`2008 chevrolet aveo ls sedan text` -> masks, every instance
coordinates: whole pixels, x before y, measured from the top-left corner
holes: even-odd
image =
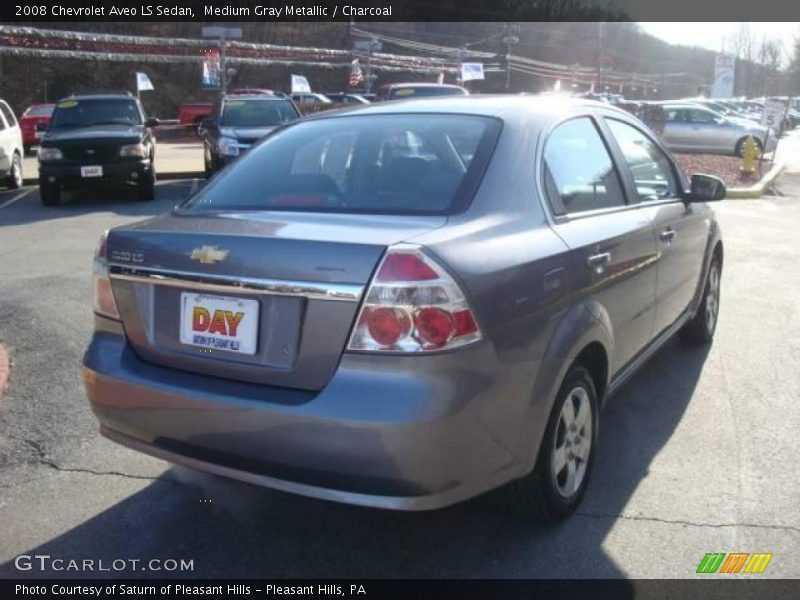
[[[596,452],[600,406],[671,334],[708,344],[716,327],[723,248],[717,224],[705,201],[721,199],[726,190],[719,179],[695,174],[690,183],[658,140],[635,117],[598,103],[507,96],[446,98],[382,104],[320,115],[285,126],[267,137],[224,173],[168,214],[110,230],[98,245],[94,270],[95,331],[83,360],[86,390],[105,436],[128,447],[190,467],[289,492],[368,506],[412,510],[440,508],[508,483],[511,505],[523,513],[561,519],[573,511],[584,493]]]

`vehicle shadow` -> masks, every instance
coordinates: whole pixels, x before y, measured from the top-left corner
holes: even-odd
[[[111,212],[121,216],[144,217],[153,216],[167,211],[187,197],[193,189],[199,188],[199,183],[194,180],[170,180],[157,183],[156,196],[153,201],[142,202],[137,200],[132,190],[106,190],[100,189],[87,191],[66,193],[62,199],[62,204],[58,206],[43,206],[40,200],[38,188],[32,187],[12,192],[0,192],[0,206],[6,200],[10,200],[19,195],[23,197],[0,211],[0,227],[22,225],[50,220],[78,217],[97,212]]]
[[[137,571],[102,573],[16,571],[12,561],[0,566],[0,576],[73,577],[118,576],[380,578],[620,578],[626,573],[604,550],[604,542],[656,456],[669,441],[684,414],[701,375],[708,351],[673,340],[612,400],[601,417],[601,434],[592,480],[580,511],[564,523],[549,525],[521,520],[505,511],[500,490],[450,508],[424,513],[400,513],[351,507],[284,494],[174,468],[151,485],[77,527],[27,552],[66,558],[102,558],[109,563],[116,558],[167,558],[193,560],[192,572]]]

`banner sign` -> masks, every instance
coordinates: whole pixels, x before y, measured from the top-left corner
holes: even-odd
[[[151,91],[155,89],[147,74],[141,72],[137,72],[136,77],[137,91]]]
[[[761,124],[770,128],[776,131],[780,130],[783,119],[786,112],[787,106],[783,101],[771,99],[766,101],[764,107],[761,118]]]
[[[483,63],[461,63],[461,78],[462,82],[474,80],[484,80],[484,74]]]
[[[291,93],[310,93],[311,89],[310,85],[306,77],[301,75],[291,74],[291,85],[290,87]]]
[[[220,57],[217,50],[209,50],[205,52],[206,57],[202,65],[202,86],[208,88],[219,88],[221,84],[221,74]]]
[[[715,67],[714,82],[710,94],[711,98],[732,98],[734,93],[735,69],[735,57],[724,54],[717,54],[715,61]]]

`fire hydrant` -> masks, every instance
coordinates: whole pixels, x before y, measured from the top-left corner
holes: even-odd
[[[752,136],[750,136],[743,142],[742,149],[742,163],[740,169],[742,176],[748,178],[755,173],[756,162],[760,157],[761,153],[756,142]]]

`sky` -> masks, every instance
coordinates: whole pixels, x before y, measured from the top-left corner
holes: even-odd
[[[731,22],[643,22],[639,23],[646,32],[670,43],[692,46],[697,46],[717,51],[721,50],[724,44],[729,49],[740,24]],[[786,65],[793,55],[795,38],[800,38],[800,22],[753,22],[748,24],[751,34],[758,40],[767,37],[771,39],[779,39],[785,47],[784,61]]]

